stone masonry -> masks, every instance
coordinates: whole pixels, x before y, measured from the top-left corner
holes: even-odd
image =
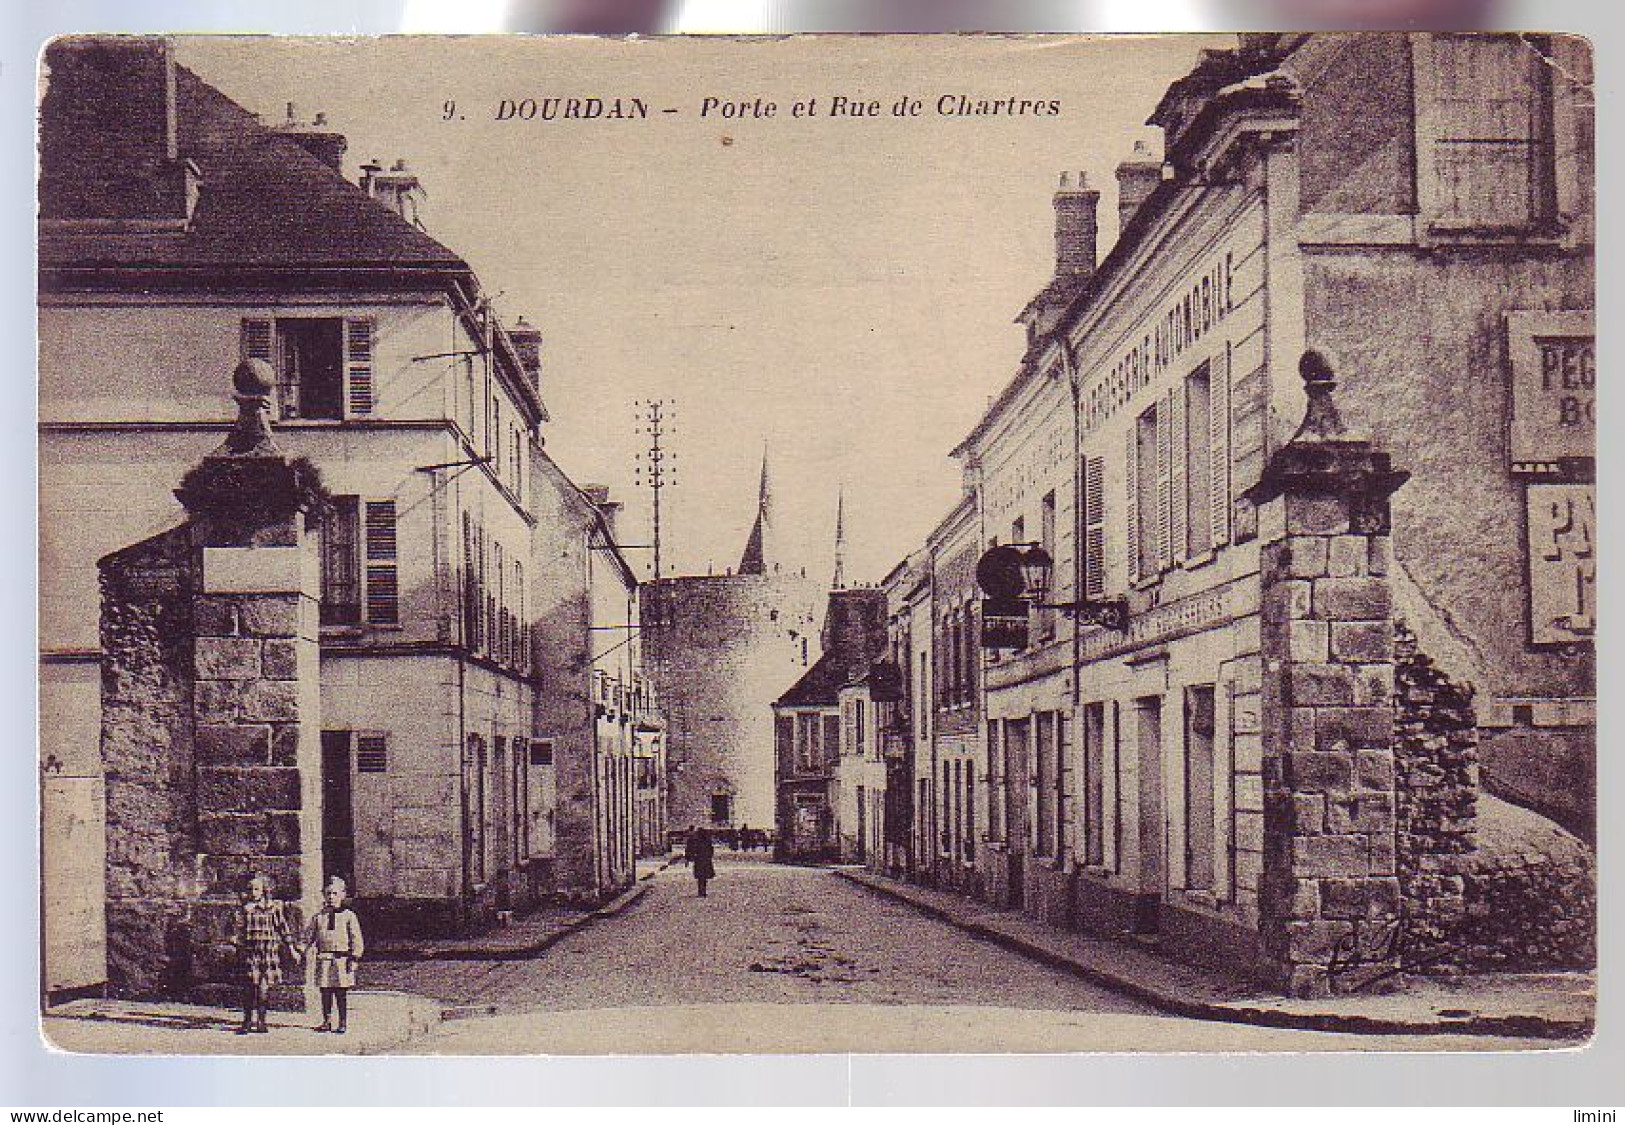
[[[265,421],[270,372],[243,365],[235,378],[242,417],[228,442],[188,474],[177,494],[190,516],[184,525],[102,559],[103,753],[107,784],[109,978],[120,994],[232,1002],[239,995],[235,916],[248,877],[257,871],[271,878],[274,896],[289,901],[292,924],[313,905],[320,886],[319,658],[315,543],[305,519],[321,493],[313,468],[277,453]]]
[[[1310,351],[1301,364],[1309,399],[1305,422],[1293,440],[1277,452],[1247,498],[1257,507],[1262,553],[1262,632],[1264,725],[1265,851],[1260,903],[1261,941],[1284,989],[1297,997],[1369,985],[1395,968],[1400,905],[1395,836],[1396,783],[1392,745],[1394,658],[1389,587],[1389,496],[1407,477],[1392,470],[1387,455],[1346,434],[1331,398],[1332,374],[1322,358]]]

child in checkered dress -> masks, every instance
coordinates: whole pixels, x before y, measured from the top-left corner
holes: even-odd
[[[298,954],[282,903],[271,897],[269,880],[263,875],[255,874],[248,883],[248,896],[239,913],[238,926],[238,948],[245,979],[243,1022],[237,1034],[266,1033],[270,988],[284,979],[280,956],[288,949],[297,960]]]

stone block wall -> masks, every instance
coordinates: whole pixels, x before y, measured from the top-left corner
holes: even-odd
[[[1352,502],[1341,496],[1287,494],[1261,509],[1264,661],[1272,673],[1265,676],[1265,892],[1261,904],[1261,937],[1288,993],[1319,996],[1348,985],[1357,967],[1361,978],[1386,966],[1391,933],[1400,911],[1395,832],[1395,773],[1392,746],[1393,641],[1386,576],[1386,529],[1359,527]]]

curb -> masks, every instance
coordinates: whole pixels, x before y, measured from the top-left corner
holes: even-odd
[[[648,877],[643,878],[604,905],[583,913],[563,923],[557,928],[524,945],[514,946],[433,947],[418,949],[403,949],[373,954],[368,959],[374,962],[396,964],[435,961],[505,961],[530,959],[538,955],[559,941],[598,920],[619,914],[639,900],[649,889]]]
[[[909,895],[868,874],[836,869],[832,874],[1027,957],[1141,1001],[1164,1012],[1181,1017],[1274,1028],[1362,1034],[1413,1035],[1457,1034],[1502,1037],[1520,1037],[1570,1041],[1587,1038],[1595,1030],[1593,1021],[1556,1019],[1534,1015],[1483,1016],[1437,1021],[1400,1020],[1352,1014],[1291,1012],[1242,1004],[1205,1002],[1177,995],[1136,978],[1078,960]]]

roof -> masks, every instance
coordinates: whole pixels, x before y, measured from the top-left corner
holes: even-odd
[[[352,183],[292,139],[260,123],[254,115],[186,69],[176,65],[176,135],[179,158],[194,162],[202,179],[195,209],[184,229],[155,230],[117,222],[76,225],[70,216],[40,223],[39,259],[42,272],[73,268],[236,269],[271,270],[292,268],[422,270],[435,275],[473,273],[462,258]],[[69,138],[56,135],[51,114],[42,119],[41,147],[70,144]]]
[[[838,693],[850,681],[849,670],[844,655],[826,651],[796,683],[775,701],[775,706],[790,707],[821,706],[835,706],[838,702]]]
[[[1174,179],[1162,181],[1140,205],[1120,231],[1117,240],[1095,271],[1062,295],[1065,306],[1054,328],[1029,342],[1017,370],[972,429],[951,451],[951,456],[960,456],[990,431],[1008,407],[1041,369],[1040,360],[1056,341],[1063,341],[1078,316],[1092,305],[1127,263],[1177,197],[1202,181],[1188,157],[1212,136],[1222,118],[1248,109],[1280,109],[1295,112],[1297,96],[1287,83],[1266,72],[1276,57],[1256,49],[1244,53],[1205,51],[1193,72],[1172,84],[1147,122],[1162,124],[1169,135],[1166,161],[1182,171]],[[1034,303],[1050,293],[1047,288]]]

